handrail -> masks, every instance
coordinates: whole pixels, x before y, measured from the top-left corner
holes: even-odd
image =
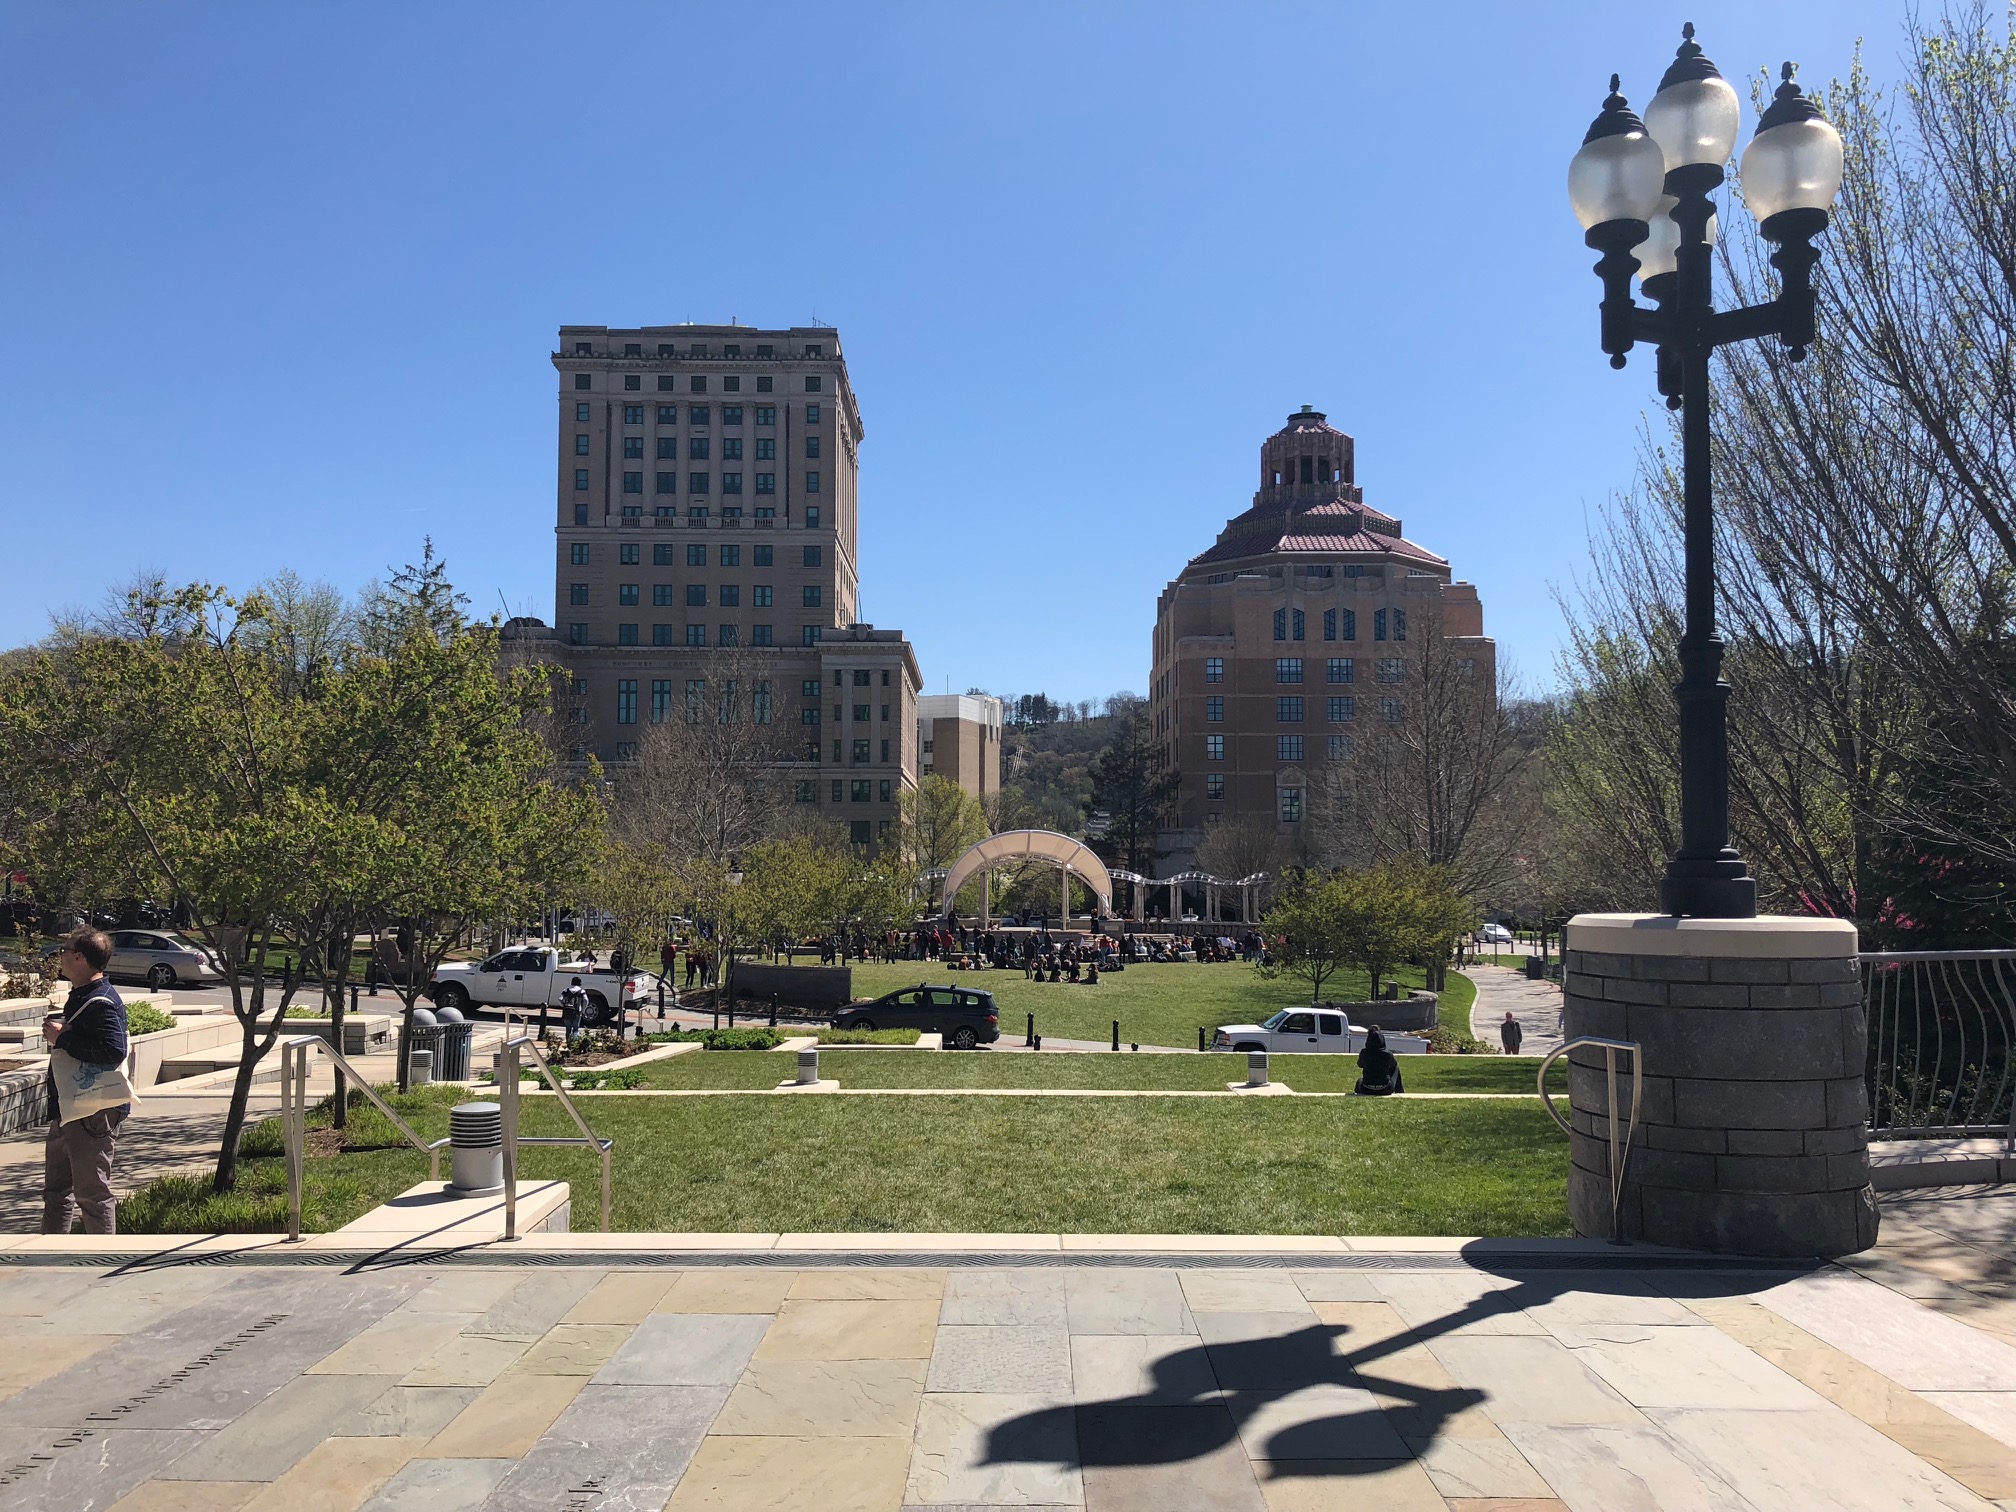
[[[517,1147],[521,1144],[562,1145],[585,1145],[598,1150],[602,1160],[600,1229],[610,1231],[613,1138],[600,1138],[594,1134],[531,1036],[508,1034],[495,1055],[494,1067],[503,1131],[503,1175],[505,1202],[505,1240],[516,1240]],[[531,1137],[518,1134],[519,1106],[519,1050],[530,1050],[534,1062],[580,1132],[580,1137]]]
[[[1565,1042],[1541,1058],[1537,1073],[1537,1090],[1545,1110],[1562,1132],[1572,1139],[1575,1131],[1553,1105],[1546,1086],[1547,1071],[1555,1061],[1577,1048],[1601,1048],[1605,1051],[1608,1115],[1605,1134],[1609,1157],[1612,1216],[1612,1243],[1622,1244],[1621,1198],[1630,1148],[1638,1123],[1642,1100],[1642,1047],[1636,1042],[1586,1036]],[[1621,1148],[1615,1138],[1618,1115],[1617,1052],[1626,1051],[1632,1056],[1632,1091],[1630,1116]]]
[[[319,1047],[411,1145],[430,1156],[430,1181],[439,1181],[441,1149],[450,1143],[447,1137],[427,1143],[377,1093],[370,1083],[334,1045],[316,1035],[291,1037],[281,1043],[281,1089],[283,1136],[287,1165],[289,1204],[288,1238],[291,1243],[301,1239],[301,1214],[305,1164],[306,1115],[309,1049]]]

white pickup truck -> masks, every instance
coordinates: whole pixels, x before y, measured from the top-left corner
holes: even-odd
[[[1365,1046],[1365,1029],[1353,1027],[1343,1013],[1319,1010],[1281,1010],[1262,1023],[1218,1026],[1211,1049],[1230,1051],[1267,1050],[1270,1054],[1291,1053],[1355,1054]],[[1386,1048],[1393,1054],[1425,1053],[1428,1045],[1424,1036],[1385,1031]]]
[[[633,1006],[645,993],[645,979],[633,973],[622,973],[569,958],[554,948],[516,947],[498,952],[480,963],[447,963],[436,970],[428,993],[437,1005],[464,1011],[474,1006],[559,1007],[561,994],[577,976],[590,998],[590,1023],[614,1022],[616,1005]]]

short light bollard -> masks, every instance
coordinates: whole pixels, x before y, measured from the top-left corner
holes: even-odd
[[[808,1049],[801,1049],[797,1054],[797,1084],[803,1086],[815,1085],[820,1081],[819,1062],[819,1051],[816,1046]]]
[[[479,1102],[457,1106],[450,1111],[451,1190],[462,1195],[480,1195],[501,1191],[503,1186],[503,1132],[501,1106],[495,1102]]]
[[[1248,1052],[1248,1073],[1245,1085],[1249,1088],[1261,1088],[1269,1085],[1268,1051],[1263,1050],[1254,1050]]]
[[[416,1050],[409,1052],[409,1080],[412,1085],[431,1085],[434,1079],[434,1056],[430,1050]]]

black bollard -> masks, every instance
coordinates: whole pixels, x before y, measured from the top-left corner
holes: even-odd
[[[1039,1052],[1042,1047],[1042,1043],[1041,1036],[1034,1036],[1033,1048]]]
[[[1027,1018],[1027,1024],[1025,1032],[1025,1047],[1033,1046],[1035,1042],[1034,1020],[1033,1013],[1028,1013]]]
[[[718,1002],[712,1008],[712,1027],[717,1031],[720,1027],[720,1012]]]
[[[658,1017],[662,1020],[664,1016],[665,996],[665,984],[662,975],[658,982],[656,991],[657,999]]]
[[[735,1026],[735,1003],[732,997],[728,1000],[727,1011],[728,1028],[732,1031]]]
[[[366,977],[366,985],[369,996],[378,996],[377,963],[375,957],[367,960]]]
[[[769,1019],[769,1027],[775,1029],[778,1024],[778,1015],[779,995],[773,992]]]
[[[1118,1052],[1120,1045],[1120,1021],[1112,1021],[1111,1050]]]
[[[1198,1026],[1197,1033],[1197,1047],[1200,1054],[1206,1050],[1206,1033],[1203,1026]]]
[[[548,1023],[549,1003],[542,1001],[540,1009],[538,1032],[539,1038],[543,1042],[548,1031]]]

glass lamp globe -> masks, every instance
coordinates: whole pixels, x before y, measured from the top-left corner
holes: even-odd
[[[1610,92],[1571,163],[1568,184],[1572,209],[1585,232],[1610,221],[1646,221],[1656,209],[1663,191],[1664,157],[1618,90],[1620,79],[1612,74]]]
[[[1740,105],[1735,91],[1720,75],[1669,84],[1661,88],[1644,111],[1647,130],[1662,150],[1666,170],[1697,164],[1724,166],[1733,153],[1740,121]]]
[[[1680,229],[1669,213],[1678,202],[1674,197],[1662,197],[1657,209],[1649,220],[1650,236],[1632,251],[1640,265],[1638,277],[1642,283],[1652,278],[1677,271],[1677,251],[1681,237]],[[1715,244],[1718,228],[1716,216],[1711,212],[1706,225],[1706,244],[1711,247]]]
[[[1823,212],[1829,210],[1843,178],[1844,157],[1841,137],[1794,81],[1794,64],[1783,64],[1781,83],[1742,159],[1742,187],[1746,204],[1760,223],[1787,211]]]

